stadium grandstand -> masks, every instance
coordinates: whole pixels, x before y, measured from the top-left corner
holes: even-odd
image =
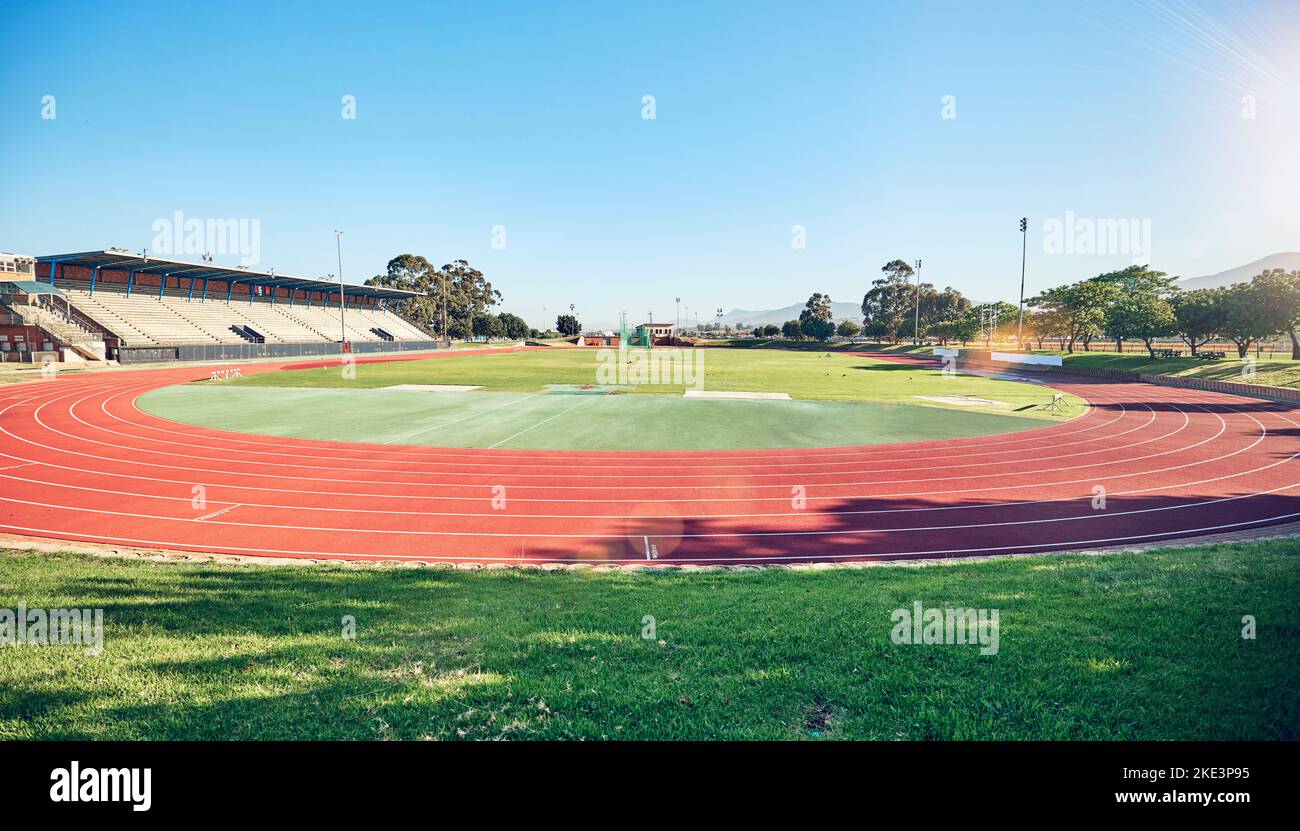
[[[7,360],[41,360],[51,354],[58,360],[116,360],[126,362],[274,357],[437,348],[446,345],[396,312],[393,306],[417,294],[403,290],[357,285],[163,258],[111,248],[101,251],[22,258],[10,255],[24,270],[0,270],[0,351]]]

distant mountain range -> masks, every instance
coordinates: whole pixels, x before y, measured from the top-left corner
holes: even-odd
[[[735,309],[725,314],[720,320],[725,325],[736,327],[743,324],[747,327],[770,324],[780,325],[786,321],[797,319],[805,307],[806,303],[796,303],[779,309],[756,310]],[[849,320],[860,322],[862,316],[860,304],[845,302],[831,302],[832,316],[836,321]]]
[[[1250,281],[1254,277],[1264,271],[1279,268],[1289,271],[1300,269],[1300,252],[1284,252],[1271,255],[1248,264],[1212,275],[1186,279],[1179,281],[1177,286],[1186,291],[1209,288],[1217,288]]]

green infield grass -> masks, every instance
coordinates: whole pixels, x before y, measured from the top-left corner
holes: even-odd
[[[696,399],[683,397],[684,382],[621,387],[612,394],[583,394],[582,386],[600,382],[596,350],[536,351],[356,365],[354,374],[338,366],[257,374],[230,381],[205,381],[153,391],[140,398],[140,408],[169,420],[219,429],[287,437],[443,446],[527,449],[684,450],[832,446],[959,438],[1032,429],[1080,414],[1086,405],[1071,395],[1060,414],[1044,408],[1054,391],[1044,386],[965,375],[946,377],[939,370],[829,353],[724,350],[682,350],[680,354],[702,363],[705,390],[789,393],[791,400]],[[461,392],[385,389],[402,384],[479,386],[480,390]],[[968,406],[917,398],[921,396],[974,397],[989,402]]]
[[[511,570],[477,571],[332,565],[276,567],[148,561],[10,551],[0,554],[0,607],[103,609],[103,652],[88,656],[82,646],[0,645],[0,739],[1071,739],[1296,739],[1300,729],[1300,543],[1287,540],[1097,556],[1060,555],[878,568],[687,573]],[[894,644],[891,613],[919,601],[928,608],[998,609],[997,652],[982,655],[979,646]],[[1254,637],[1243,637],[1245,615],[1254,617]]]
[[[138,401],[142,410],[175,421],[229,431],[311,439],[438,446],[555,450],[687,450],[838,446],[968,437],[1045,427],[1042,419],[914,406],[840,401],[702,400],[663,396],[594,395],[506,393],[436,393],[401,390],[227,387],[197,384],[169,387],[148,393]]]

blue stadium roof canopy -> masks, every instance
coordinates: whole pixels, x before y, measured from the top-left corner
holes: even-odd
[[[240,268],[231,268],[209,263],[197,263],[129,252],[123,249],[110,248],[103,251],[37,256],[37,263],[54,263],[91,268],[98,267],[119,270],[134,270],[139,273],[154,273],[180,277],[206,278],[254,286],[295,288],[306,291],[339,291],[339,282],[291,276]],[[348,297],[372,297],[384,299],[402,299],[419,296],[418,292],[374,286],[347,284],[345,288]]]

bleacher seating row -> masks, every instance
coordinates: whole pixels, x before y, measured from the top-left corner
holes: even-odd
[[[290,305],[283,299],[274,304],[261,298],[226,301],[225,297],[190,298],[186,291],[170,290],[159,296],[157,291],[137,291],[128,296],[122,286],[97,284],[92,295],[88,282],[58,281],[55,285],[65,293],[72,306],[132,346],[177,344],[246,343],[250,340],[249,328],[268,343],[334,342],[345,332],[348,340],[356,342],[394,340],[428,340],[432,336],[392,312],[376,308],[347,308],[344,327],[340,326],[339,307]]]

